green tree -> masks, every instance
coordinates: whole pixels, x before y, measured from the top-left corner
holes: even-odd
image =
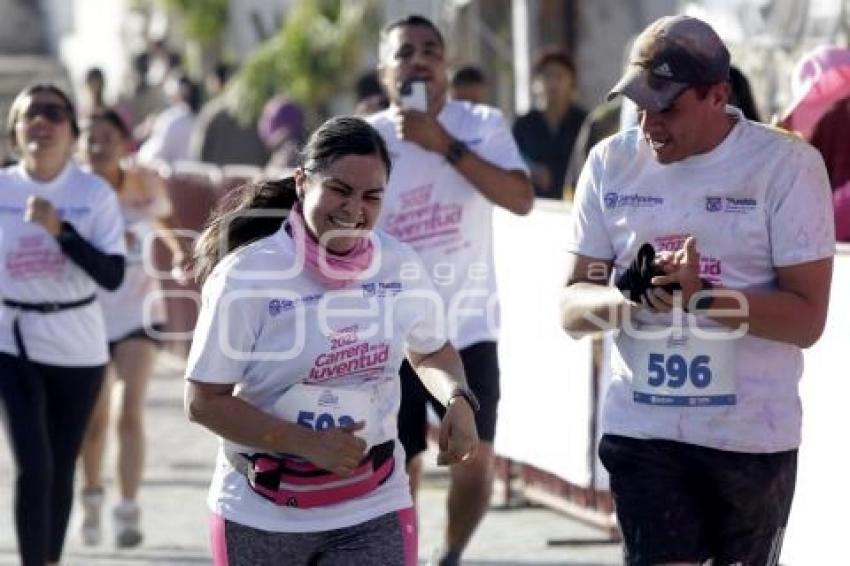
[[[229,18],[229,0],[154,0],[168,12],[176,16],[176,20],[182,31],[187,41],[185,47],[186,69],[195,79],[200,79],[203,75],[214,63],[222,58],[225,34],[227,30]]]
[[[336,93],[344,91],[353,81],[353,71],[358,69],[361,49],[361,36],[368,32],[370,23],[374,23],[371,0],[361,1],[325,0],[301,0],[289,12],[280,31],[257,49],[246,61],[231,83],[230,99],[232,107],[244,123],[255,122],[267,100],[277,94],[283,94],[303,107],[310,124],[315,124],[325,113],[329,101]]]
[[[194,41],[206,48],[220,45],[228,25],[229,9],[229,0],[158,0],[159,4],[163,6],[169,12],[176,13],[179,17],[187,39]]]

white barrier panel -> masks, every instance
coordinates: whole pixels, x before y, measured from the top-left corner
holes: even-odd
[[[850,509],[850,453],[847,447],[850,430],[850,363],[847,356],[850,343],[850,247],[842,247],[836,257],[831,290],[830,309],[825,332],[817,344],[805,352],[805,364],[801,387],[803,407],[803,438],[799,454],[797,487],[782,555],[782,563],[787,566],[848,563],[847,514]]]
[[[498,454],[554,474],[580,487],[589,487],[591,479],[591,428],[592,424],[591,375],[592,354],[590,340],[573,341],[560,328],[559,299],[564,280],[570,217],[568,207],[562,203],[538,201],[528,217],[518,217],[500,209],[494,215],[496,269],[502,308],[502,328],[499,347],[501,378],[501,398],[495,447]]]

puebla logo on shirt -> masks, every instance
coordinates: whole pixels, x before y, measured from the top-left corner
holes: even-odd
[[[274,299],[269,302],[268,307],[269,314],[272,316],[276,316],[280,314],[284,308],[283,303],[291,303],[291,301],[283,301],[278,299]],[[289,307],[289,305],[286,306]]]
[[[709,212],[718,212],[722,210],[723,206],[722,202],[722,198],[718,197],[706,197],[706,210]]]
[[[757,199],[749,197],[731,197],[733,196],[720,197],[710,196],[706,198],[706,211],[710,212],[747,213],[754,211],[757,206]]]
[[[615,192],[609,192],[604,195],[603,200],[605,208],[610,210],[623,207],[636,208],[648,208],[660,206],[664,203],[663,197],[648,195],[644,195],[636,193],[622,194]]]
[[[727,197],[725,199],[725,212],[746,213],[755,210],[757,203],[756,199],[748,197]]]
[[[403,288],[401,282],[395,281],[393,282],[383,282],[362,284],[363,294],[364,298],[395,296],[402,292]]]

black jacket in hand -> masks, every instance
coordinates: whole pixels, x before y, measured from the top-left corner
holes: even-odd
[[[627,270],[620,275],[615,282],[615,286],[627,295],[631,301],[641,303],[641,298],[645,296],[648,290],[655,287],[650,281],[654,276],[665,275],[654,263],[656,253],[652,245],[644,242]],[[679,283],[672,283],[662,287],[669,293],[681,290]]]

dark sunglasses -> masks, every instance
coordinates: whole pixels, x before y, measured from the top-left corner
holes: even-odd
[[[61,124],[69,119],[69,113],[66,107],[59,104],[51,103],[33,103],[23,112],[23,118],[28,121],[32,121],[36,118],[40,116],[55,124]]]

